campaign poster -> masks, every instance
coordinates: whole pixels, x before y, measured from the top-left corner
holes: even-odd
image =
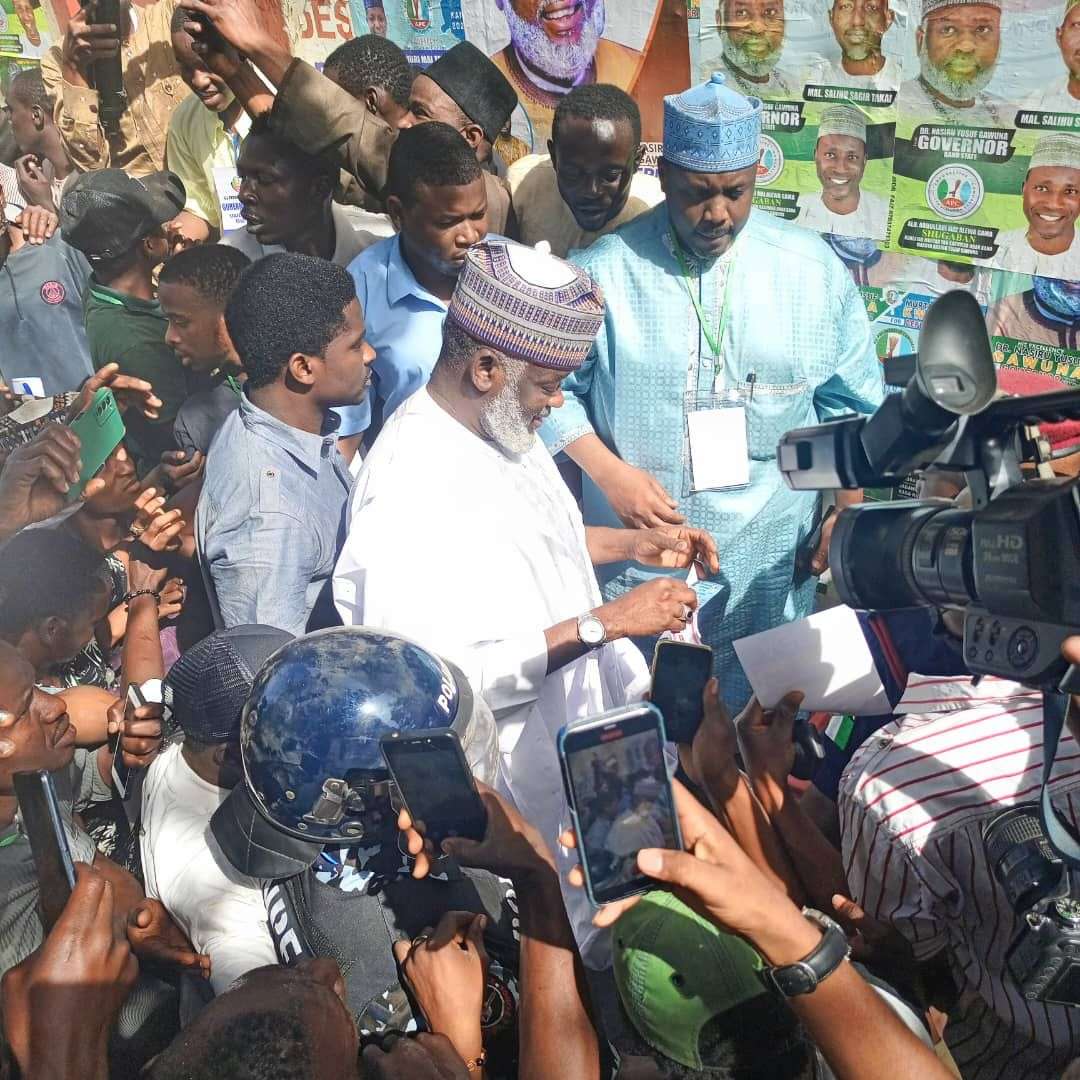
[[[921,0],[921,18],[914,31],[915,65],[899,94],[889,246],[902,251],[982,264],[1003,270],[1070,280],[1080,278],[1080,248],[1075,227],[1080,211],[1080,9],[1061,0],[996,0],[967,5],[944,0]]]
[[[1020,280],[1021,286],[995,299],[986,315],[1000,391],[1023,396],[1080,388],[1080,283],[1036,276]],[[1080,421],[1068,421],[1056,424],[1044,425],[1042,429],[1053,449],[1080,444]]]
[[[420,67],[427,67],[446,51],[466,38],[460,0],[350,0],[353,26],[357,35],[372,33],[389,38],[402,48],[410,62]]]
[[[995,274],[987,269],[971,265],[904,255],[879,249],[871,243],[851,241],[834,236],[823,236],[826,241],[847,267],[861,295],[871,324],[876,353],[883,364],[891,358],[917,354],[920,334],[927,311],[934,300],[946,292],[960,289],[971,293],[985,313],[991,301],[995,280]]]
[[[40,0],[0,0],[0,56],[19,60],[38,61],[55,38],[55,29],[50,18],[50,14]]]
[[[902,33],[896,22],[904,23],[906,9],[891,8],[884,0],[709,0],[702,10],[699,47],[696,52],[695,81],[702,82],[719,70],[737,91],[763,99],[761,154],[754,204],[786,220],[821,233],[883,240],[887,236],[896,100],[902,63]]]
[[[687,32],[688,10],[687,0],[460,0],[465,37],[486,53],[506,76],[517,92],[520,104],[512,120],[512,133],[523,141],[531,153],[546,153],[555,107],[570,89],[585,82],[611,83],[627,91],[637,102],[642,114],[643,140],[648,146],[662,141],[662,96],[683,91],[691,82]],[[659,146],[652,146],[653,157]]]

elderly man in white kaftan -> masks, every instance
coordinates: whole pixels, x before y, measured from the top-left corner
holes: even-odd
[[[593,354],[565,383],[566,405],[550,416],[540,431],[552,454],[565,450],[584,470],[584,515],[587,526],[685,520],[715,536],[722,569],[698,586],[700,635],[715,649],[715,669],[728,707],[739,709],[750,692],[732,647],[733,640],[811,613],[814,578],[796,573],[796,556],[814,530],[819,496],[786,488],[775,461],[777,441],[788,430],[851,411],[871,412],[883,397],[882,379],[862,302],[844,266],[818,236],[751,208],[762,104],[730,90],[719,73],[709,83],[665,100],[663,182],[667,201],[573,257],[604,289],[607,311]],[[604,596],[611,598],[663,572],[626,564],[601,571]]]
[[[608,606],[602,603],[592,560],[655,557],[686,568],[695,557],[716,567],[715,546],[695,530],[599,530],[587,536],[579,510],[536,433],[542,415],[559,405],[561,379],[586,358],[602,319],[603,302],[588,276],[567,262],[519,245],[489,241],[471,248],[449,308],[442,351],[430,383],[393,414],[365,460],[350,501],[347,538],[334,575],[334,599],[345,623],[387,628],[410,636],[458,664],[492,707],[499,727],[506,792],[552,844],[569,822],[553,738],[564,724],[638,699],[649,686],[643,657],[627,638],[650,625],[652,633],[683,626],[696,601],[693,592],[677,581],[671,591],[642,590]],[[591,912],[581,890],[568,890],[568,908],[583,946],[592,938]],[[606,961],[603,941],[586,956],[595,965]],[[489,389],[486,372],[504,370],[505,381]]]

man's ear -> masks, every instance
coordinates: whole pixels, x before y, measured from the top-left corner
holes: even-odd
[[[639,143],[633,157],[633,172],[637,172],[640,168],[646,153],[646,148],[640,141]]]
[[[285,377],[306,388],[313,386],[315,379],[315,365],[318,359],[299,352],[295,352],[289,358],[285,367]]]
[[[924,37],[924,30],[921,25],[916,31],[916,41],[917,51],[921,53]]]
[[[369,86],[364,92],[363,99],[368,112],[374,115],[380,115],[380,89],[374,86]]]
[[[547,147],[552,165],[557,168],[557,154],[556,145],[553,139],[549,139],[547,143]]]
[[[332,195],[336,188],[338,178],[327,174],[314,177],[312,181],[312,197],[317,201],[321,201]]]
[[[480,126],[470,121],[459,131],[476,153],[485,139],[486,135]]]
[[[66,632],[66,621],[59,616],[53,615],[47,617],[39,622],[36,628],[36,633],[40,640],[50,649]]]
[[[36,130],[40,132],[45,128],[47,120],[44,110],[38,105],[31,106],[31,117]]]
[[[484,396],[499,389],[502,377],[502,367],[495,355],[489,350],[482,348],[476,351],[470,359],[467,367],[469,380],[477,393]]]
[[[400,198],[395,195],[389,195],[386,201],[386,212],[390,218],[396,232],[400,233],[402,231],[403,211],[403,205]]]

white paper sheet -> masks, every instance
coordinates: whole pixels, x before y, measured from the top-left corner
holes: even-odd
[[[773,707],[788,691],[801,690],[805,695],[803,706],[805,710],[870,715],[891,712],[887,695],[855,613],[845,606],[839,606],[798,621],[735,641],[734,648],[755,694],[764,706]]]

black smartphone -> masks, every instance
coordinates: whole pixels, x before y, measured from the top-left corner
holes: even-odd
[[[656,886],[654,881],[638,872],[636,856],[642,848],[682,849],[681,839],[664,757],[665,730],[663,717],[654,705],[642,704],[618,709],[564,727],[558,735],[558,748],[567,796],[573,815],[578,842],[577,849],[585,875],[587,893],[594,904],[602,905]]]
[[[449,729],[430,729],[420,732],[385,735],[379,742],[389,770],[410,815],[423,834],[437,845],[447,837],[463,837],[481,842],[486,832],[487,814],[456,733]]]
[[[709,646],[679,641],[663,640],[656,645],[652,667],[651,702],[661,711],[668,739],[678,743],[691,743],[704,717],[703,693],[712,671],[713,651]]]
[[[75,886],[76,876],[52,776],[48,771],[40,771],[14,773],[13,782],[23,829],[29,841],[39,884],[39,905],[44,932],[48,934],[60,916]]]

